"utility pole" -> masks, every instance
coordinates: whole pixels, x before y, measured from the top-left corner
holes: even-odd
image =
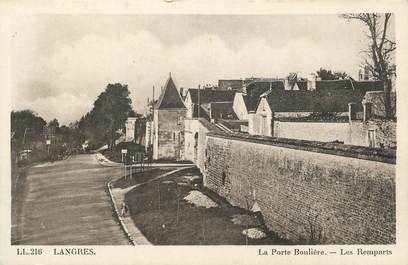
[[[200,85],[198,85],[198,112],[197,115],[199,119],[200,117],[200,110],[201,106],[200,99]]]
[[[23,139],[23,149],[25,149],[25,140],[28,128],[25,128]]]
[[[152,106],[153,116],[154,114],[155,100],[155,88],[153,85],[153,89],[152,102],[153,103]]]
[[[154,131],[155,133],[155,122],[154,118],[155,114],[155,86],[153,86],[152,104],[152,119],[150,135],[149,137],[151,142],[151,150],[149,151],[153,152],[154,136],[155,136]]]

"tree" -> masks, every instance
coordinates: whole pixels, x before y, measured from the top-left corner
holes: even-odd
[[[35,160],[39,160],[44,158],[46,153],[44,148],[45,144],[43,137],[43,130],[46,125],[46,121],[36,113],[31,110],[24,110],[20,111],[11,111],[11,134],[12,132],[11,146],[12,158],[20,151],[25,149],[29,149],[33,151],[31,159]],[[12,161],[15,162],[14,158]]]
[[[368,68],[373,77],[383,82],[384,88],[385,119],[389,119],[392,118],[391,94],[391,78],[395,73],[395,66],[394,61],[396,45],[395,40],[390,35],[390,19],[394,16],[390,13],[381,14],[377,13],[361,13],[357,14],[346,14],[341,16],[349,21],[354,20],[361,22],[367,27],[366,37],[368,41],[368,45],[367,49],[363,51],[364,57],[364,63]]]
[[[117,83],[115,84],[108,84],[106,90],[100,94],[94,103],[93,109],[80,119],[78,126],[81,130],[94,145],[107,143],[111,149],[112,148],[116,139],[117,139],[119,135],[117,131],[124,128],[126,119],[128,118],[129,114],[134,114],[131,104],[131,100],[129,97],[130,93],[127,86]]]
[[[50,127],[57,128],[59,127],[59,123],[57,119],[55,117],[53,120],[49,121],[48,126]]]
[[[349,76],[347,73],[343,72],[338,72],[330,70],[324,69],[325,68],[321,68],[317,71],[316,72],[318,77],[322,80],[334,80],[345,79],[349,77]]]
[[[24,135],[28,130],[32,137],[38,137],[42,135],[44,126],[46,125],[46,121],[36,113],[31,110],[24,110],[20,111],[11,111],[11,131],[14,132],[14,138],[18,140],[23,139]]]

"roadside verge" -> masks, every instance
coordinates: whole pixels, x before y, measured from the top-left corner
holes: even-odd
[[[181,167],[153,178],[147,181],[128,187],[123,189],[121,188],[116,188],[112,187],[112,180],[107,183],[107,185],[110,197],[113,204],[114,210],[116,214],[120,224],[122,228],[129,240],[132,245],[153,245],[142,233],[136,226],[131,218],[130,212],[125,216],[121,216],[120,206],[124,202],[125,194],[132,190],[132,189],[158,179],[166,177],[184,169],[189,168],[188,166],[186,167]]]

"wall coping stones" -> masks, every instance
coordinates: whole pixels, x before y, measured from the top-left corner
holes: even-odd
[[[275,146],[307,151],[312,152],[322,153],[355,158],[360,159],[382,162],[392,164],[396,164],[396,150],[390,149],[372,148],[360,146],[348,145],[337,143],[331,143],[325,142],[304,140],[272,137],[265,136],[251,135],[236,132],[230,133],[219,131],[211,131],[206,134],[208,136],[233,140],[236,140]]]

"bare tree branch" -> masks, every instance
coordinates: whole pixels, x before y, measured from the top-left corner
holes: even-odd
[[[390,19],[391,15],[392,14],[389,13],[385,14],[385,18],[383,28],[381,41],[379,49],[381,50],[383,46],[384,42],[386,38],[386,32],[387,32],[389,17]]]
[[[390,21],[392,14],[390,13],[381,14],[377,13],[361,13],[357,14],[344,14],[340,16],[348,21],[354,20],[359,21],[365,25],[368,31],[363,33],[368,42],[368,49],[361,50],[361,54],[365,55],[364,60],[365,67],[372,75],[375,78],[382,81],[384,85],[386,114],[386,118],[391,118],[391,107],[390,96],[391,84],[390,79],[395,73],[395,66],[393,62],[396,46],[395,41],[389,38],[388,33],[389,33]]]

